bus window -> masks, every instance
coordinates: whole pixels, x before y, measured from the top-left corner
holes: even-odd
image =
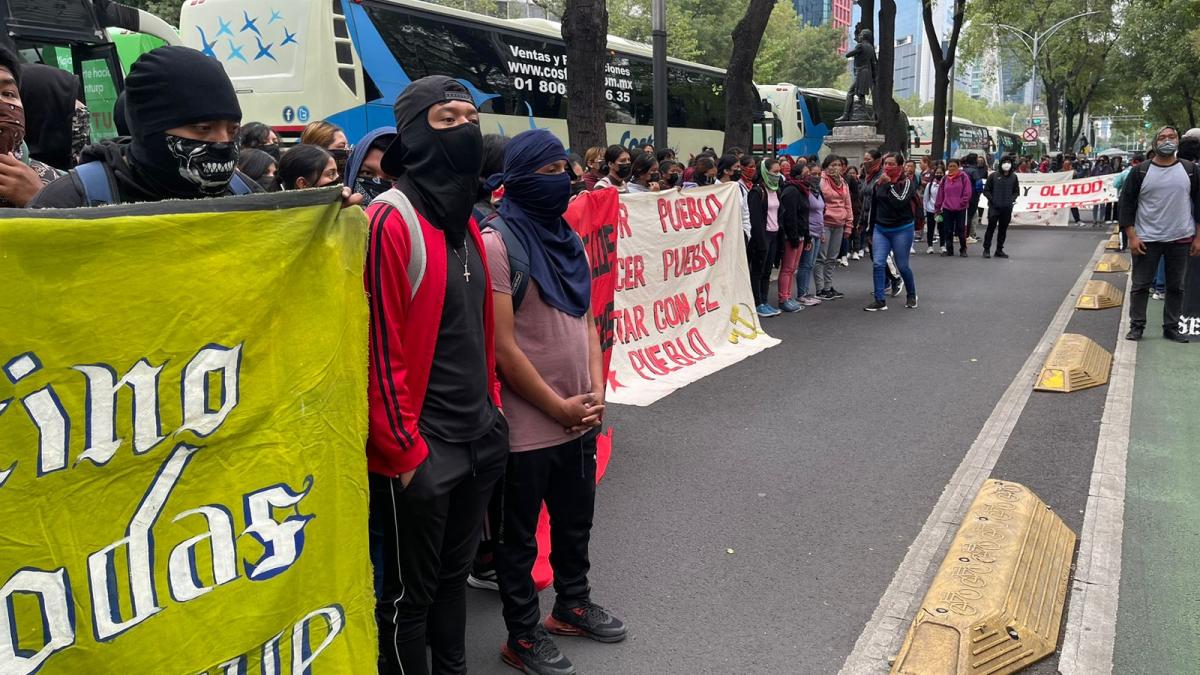
[[[75,73],[83,80],[84,102],[89,109],[91,121],[91,137],[95,141],[111,138],[118,136],[113,115],[113,110],[118,96],[120,71],[112,52],[112,48],[102,49],[90,47],[81,48],[77,47],[74,54],[76,61]]]
[[[668,123],[669,127],[717,130],[725,130],[725,112],[722,94],[724,85],[722,78],[707,73],[670,65],[668,72]]]

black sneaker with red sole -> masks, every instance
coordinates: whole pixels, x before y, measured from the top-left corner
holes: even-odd
[[[612,643],[624,640],[627,635],[627,629],[623,621],[602,607],[589,601],[569,606],[556,603],[551,614],[545,621],[545,627],[552,633],[558,635],[586,637],[603,643]]]
[[[573,675],[577,672],[574,666],[560,651],[552,638],[543,626],[537,626],[530,634],[510,638],[501,650],[501,658],[504,663],[523,672],[535,675]]]

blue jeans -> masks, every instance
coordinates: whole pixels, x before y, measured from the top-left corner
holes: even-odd
[[[911,246],[914,239],[914,227],[912,222],[902,228],[885,231],[877,224],[874,229],[872,243],[874,287],[874,296],[877,301],[884,302],[887,285],[887,258],[890,253],[894,254],[895,261],[906,287],[908,296],[916,296],[915,280],[909,264]]]
[[[1153,281],[1153,289],[1160,293],[1165,293],[1166,289],[1166,285],[1165,256],[1158,260],[1159,261],[1156,274]]]
[[[796,298],[801,298],[809,294],[809,284],[813,279],[813,271],[818,248],[819,244],[819,240],[813,244],[812,248],[804,251],[801,257],[796,274]],[[812,242],[813,238],[809,237],[807,241]]]

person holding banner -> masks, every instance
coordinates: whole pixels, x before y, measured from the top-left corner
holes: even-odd
[[[503,173],[498,177],[506,192],[496,215],[504,230],[489,229],[484,233],[496,316],[496,348],[504,408],[510,422],[511,450],[503,483],[503,522],[494,554],[508,637],[501,658],[515,668],[540,675],[566,675],[576,671],[548,633],[584,636],[603,642],[620,642],[627,634],[623,621],[590,600],[588,547],[595,503],[597,462],[597,431],[603,420],[606,381],[599,338],[591,308],[591,272],[581,239],[563,218],[571,195],[564,146],[550,131],[529,129],[513,138],[506,148]],[[557,600],[544,626],[538,623],[541,615],[537,589],[531,575],[537,555],[536,531],[543,501],[551,519],[551,555]],[[524,278],[516,274],[512,246],[520,246],[529,271]],[[638,154],[657,164],[652,153]]]
[[[1160,260],[1165,262],[1166,296],[1163,317],[1163,337],[1168,340],[1185,343],[1190,341],[1180,333],[1178,325],[1182,307],[1188,257],[1200,256],[1200,176],[1194,163],[1177,157],[1180,133],[1173,127],[1164,125],[1155,136],[1153,158],[1138,165],[1128,174],[1121,191],[1119,203],[1119,223],[1127,235],[1133,263],[1129,313],[1130,327],[1125,339],[1139,341],[1144,333],[1149,292]]]
[[[466,580],[481,533],[483,514],[494,484],[502,475],[509,450],[507,422],[501,413],[493,344],[493,301],[482,239],[472,214],[484,152],[474,99],[463,85],[446,76],[428,76],[411,83],[397,98],[393,110],[398,135],[381,158],[381,170],[397,178],[395,187],[378,196],[368,209],[370,233],[364,279],[371,311],[368,391],[369,425],[367,448],[370,495],[369,532],[377,598],[375,614],[379,637],[379,673],[428,674],[427,645],[435,674],[465,673]]]
[[[904,175],[902,166],[903,156],[898,153],[890,153],[883,158],[881,175],[871,192],[873,228],[872,252],[873,260],[874,301],[863,309],[872,312],[887,310],[885,291],[888,287],[887,262],[889,254],[893,255],[905,288],[907,289],[906,308],[915,309],[919,305],[914,275],[909,264],[910,251],[915,234],[916,219],[920,217],[921,207],[920,198],[914,181]]]
[[[1018,177],[1013,170],[1013,157],[1005,156],[1002,160],[998,171],[992,173],[986,180],[983,193],[988,199],[989,213],[983,248],[983,258],[991,258],[991,247],[994,235],[996,235],[996,258],[1010,257],[1003,251],[1008,229],[1011,222],[1013,209],[1017,198],[1020,194]]]

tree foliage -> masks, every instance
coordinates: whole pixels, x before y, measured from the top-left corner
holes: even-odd
[[[144,10],[163,19],[173,26],[178,26],[182,2],[179,0],[119,0],[120,4],[135,8]]]
[[[1150,103],[1146,112],[1153,124],[1172,124],[1189,128],[1200,126],[1200,81],[1196,76],[1196,64],[1200,56],[1200,8],[1194,0],[1140,0],[1131,4],[1126,12],[1120,58],[1115,65],[1113,76],[1105,79],[1105,84],[1112,86],[1109,94],[1113,107],[1120,106],[1133,113],[1142,112],[1142,96],[1150,96]]]

